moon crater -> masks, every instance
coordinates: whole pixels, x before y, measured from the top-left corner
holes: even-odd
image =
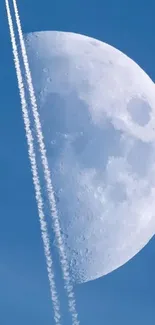
[[[141,126],[144,126],[149,123],[150,119],[151,108],[148,102],[141,98],[132,98],[128,104],[127,107],[127,109],[133,120],[133,121]]]

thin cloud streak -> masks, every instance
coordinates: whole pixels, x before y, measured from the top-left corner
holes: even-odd
[[[26,50],[19,14],[17,6],[16,0],[13,0],[13,4],[15,13],[16,20],[19,37],[22,55],[26,74],[27,82],[29,90],[32,109],[37,136],[41,158],[47,190],[52,219],[53,221],[53,227],[55,232],[59,254],[62,271],[63,277],[68,298],[68,306],[72,317],[72,321],[73,325],[79,325],[77,310],[76,312],[76,306],[74,294],[73,287],[70,276],[68,263],[65,251],[63,240],[61,234],[61,229],[57,210],[51,178],[46,152],[43,135],[40,120],[33,84],[27,55]]]
[[[47,225],[45,217],[43,210],[43,203],[40,184],[37,167],[35,151],[33,142],[34,142],[31,130],[30,124],[25,93],[22,75],[20,65],[15,36],[12,18],[9,4],[8,0],[5,0],[7,15],[11,41],[14,60],[15,67],[17,78],[22,110],[23,117],[26,135],[28,147],[28,151],[31,167],[36,198],[38,209],[40,224],[42,240],[43,240],[44,252],[46,260],[47,271],[49,280],[50,290],[54,313],[54,317],[56,325],[61,325],[61,320],[60,307],[54,278],[53,265],[50,248],[50,242],[48,234]]]

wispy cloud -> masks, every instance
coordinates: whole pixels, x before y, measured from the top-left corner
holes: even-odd
[[[21,103],[23,117],[26,135],[28,146],[28,151],[31,167],[36,198],[38,209],[40,223],[42,239],[43,241],[44,251],[46,259],[47,269],[50,287],[51,296],[54,312],[54,317],[56,325],[60,325],[61,323],[60,307],[54,278],[53,265],[50,248],[50,243],[48,234],[47,225],[43,209],[43,201],[41,192],[41,188],[39,179],[37,167],[36,158],[33,141],[32,131],[31,130],[26,99],[23,81],[20,65],[19,57],[16,42],[13,24],[10,8],[8,0],[5,0],[6,8],[11,40],[14,60],[16,72]]]
[[[37,104],[34,89],[27,55],[26,50],[20,19],[18,10],[16,0],[13,0],[13,3],[15,14],[20,43],[23,61],[25,69],[26,76],[29,92],[34,120],[35,128],[38,141],[41,158],[43,169],[47,190],[49,202],[53,223],[53,227],[56,235],[57,245],[59,250],[60,262],[61,264],[63,277],[68,298],[68,304],[70,313],[71,313],[73,325],[79,325],[77,310],[76,312],[76,306],[73,288],[72,282],[70,277],[69,268],[64,245],[63,240],[61,234],[61,229],[57,210],[51,178],[44,142],[44,141]]]

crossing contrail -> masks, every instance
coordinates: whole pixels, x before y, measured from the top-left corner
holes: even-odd
[[[5,0],[7,15],[11,41],[14,60],[15,67],[17,78],[20,97],[23,117],[26,135],[28,147],[28,152],[31,165],[34,186],[35,190],[35,194],[37,203],[39,216],[41,232],[42,240],[43,240],[44,252],[46,260],[47,271],[49,280],[50,290],[54,313],[54,317],[56,325],[61,325],[60,305],[59,302],[56,287],[54,278],[53,265],[50,248],[50,243],[48,233],[47,225],[45,217],[43,210],[43,203],[40,184],[37,167],[36,158],[34,147],[34,140],[32,134],[28,112],[23,80],[20,66],[20,62],[16,42],[13,24],[10,8],[8,0]]]
[[[76,306],[74,294],[73,287],[70,276],[68,263],[65,251],[65,249],[61,234],[61,230],[55,199],[54,192],[51,179],[50,171],[47,158],[42,130],[40,120],[33,84],[28,59],[22,30],[21,23],[17,6],[16,0],[13,0],[13,3],[15,14],[20,43],[23,60],[24,65],[25,69],[28,88],[31,102],[32,110],[35,126],[39,147],[43,169],[47,190],[52,219],[53,221],[53,227],[55,232],[59,254],[62,271],[63,277],[68,298],[68,304],[70,313],[71,313],[73,325],[79,325],[77,310],[76,312]]]

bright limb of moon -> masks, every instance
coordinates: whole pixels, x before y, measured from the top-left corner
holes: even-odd
[[[155,233],[154,201],[155,197],[155,84],[137,64],[121,52],[109,45],[88,37],[72,33],[50,31],[27,34],[25,38],[33,80],[37,97],[47,152],[62,230],[65,239],[66,249],[72,275],[75,281],[82,282],[92,280],[107,274],[116,269],[128,261],[144,247]]]

